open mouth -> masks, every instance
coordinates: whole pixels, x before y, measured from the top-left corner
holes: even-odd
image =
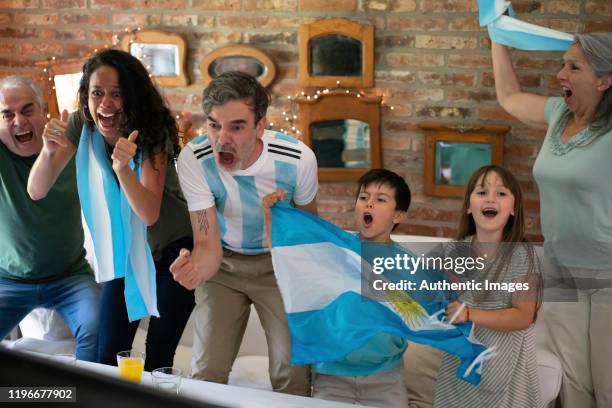
[[[236,156],[232,153],[223,151],[225,152],[219,152],[218,155],[220,164],[227,167],[231,167],[235,164],[236,160]]]
[[[566,101],[573,95],[573,93],[571,89],[564,87],[562,88],[564,97]]]
[[[15,136],[16,140],[20,143],[25,143],[31,141],[33,138],[33,133],[32,131],[28,131],[26,132],[20,132],[15,134]]]
[[[369,213],[364,213],[363,218],[363,222],[365,227],[370,227],[372,224],[373,220],[373,216]]]
[[[482,211],[483,216],[484,216],[487,218],[494,218],[498,213],[498,211],[494,209],[490,208],[487,208]]]
[[[119,122],[120,118],[121,111],[112,113],[108,113],[98,112],[97,114],[98,120],[102,128],[108,129],[112,129],[116,128]]]

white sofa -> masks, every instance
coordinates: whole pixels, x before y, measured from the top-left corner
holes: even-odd
[[[255,310],[252,308],[244,338],[230,376],[229,383],[235,385],[261,389],[271,389],[267,371],[268,367],[267,350],[265,336]],[[22,322],[20,326],[25,337],[15,341],[3,343],[11,347],[35,351],[45,351],[51,353],[60,353],[74,350],[74,342],[61,319],[51,312],[38,310]],[[441,357],[441,352],[426,346],[411,343],[404,357],[406,380],[411,408],[431,407],[438,367]],[[546,347],[545,331],[542,326],[542,321],[545,317],[545,308],[543,308],[536,323],[538,374],[542,396],[547,406],[553,407],[560,390],[562,374],[559,360]],[[191,348],[193,341],[193,315],[189,321],[176,352],[174,365],[182,369],[184,373],[190,373]],[[410,242],[410,247],[416,252],[427,249],[431,242],[439,242],[440,238],[409,236],[394,236],[395,241]],[[144,340],[146,336],[146,320],[138,329],[133,348],[144,350]]]

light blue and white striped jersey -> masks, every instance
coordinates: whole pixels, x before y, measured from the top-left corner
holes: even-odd
[[[182,149],[178,161],[178,171],[180,183],[190,211],[198,211],[215,206],[221,239],[223,247],[247,255],[263,253],[268,251],[265,240],[264,217],[261,201],[264,196],[279,189],[287,191],[285,201],[305,206],[315,198],[318,190],[317,165],[314,153],[304,143],[282,133],[265,130],[262,139],[264,145],[262,153],[255,163],[246,169],[229,172],[218,166],[208,138],[206,134],[196,137]]]

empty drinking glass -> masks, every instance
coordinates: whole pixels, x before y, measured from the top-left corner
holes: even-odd
[[[151,375],[154,387],[159,390],[170,392],[178,394],[180,389],[182,372],[179,368],[173,367],[161,367],[163,368],[158,368],[152,371]]]

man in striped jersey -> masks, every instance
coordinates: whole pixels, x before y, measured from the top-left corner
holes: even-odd
[[[239,72],[229,72],[216,77],[203,92],[203,107],[207,122],[207,133],[197,137],[184,147],[178,160],[179,179],[188,204],[194,236],[194,248],[192,253],[184,249],[170,268],[176,280],[188,289],[196,288],[195,336],[192,360],[192,376],[209,381],[226,383],[246,326],[251,304],[255,306],[266,335],[270,361],[269,372],[273,390],[300,395],[310,395],[309,368],[290,366],[289,333],[281,296],[278,289],[264,235],[264,215],[260,204],[263,196],[278,190],[286,190],[286,201],[316,215],[317,167],[314,153],[300,141],[281,133],[266,130],[266,111],[271,99],[268,93],[252,76]]]

